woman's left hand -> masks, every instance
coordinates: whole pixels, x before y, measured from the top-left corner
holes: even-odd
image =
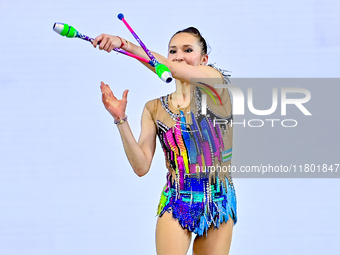
[[[99,43],[99,48],[100,50],[104,50],[108,52],[110,52],[115,48],[120,48],[122,44],[122,40],[119,37],[106,34],[102,34],[100,35],[94,39],[92,43],[95,48]]]

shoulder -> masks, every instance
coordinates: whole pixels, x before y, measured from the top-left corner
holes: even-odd
[[[215,76],[216,75],[219,77],[218,80],[214,79],[213,81],[218,81],[218,85],[219,84],[229,84],[231,83],[229,77],[232,76],[228,73],[230,73],[230,71],[222,69],[216,66],[215,67],[215,62],[214,64],[210,63],[212,64],[208,64],[207,67],[208,67],[215,72]],[[217,93],[220,95],[222,95],[222,94],[225,89],[226,88],[216,88]],[[213,82],[215,83],[211,85],[213,86],[217,83]]]
[[[162,106],[163,102],[164,104],[165,96],[161,96],[161,97],[153,99],[150,100],[146,102],[144,108],[150,113],[151,117],[155,122],[157,118],[157,115],[160,109],[164,107]]]
[[[219,68],[220,67],[215,66],[215,63],[206,65],[208,66],[212,69],[216,71],[215,72],[217,71],[222,78],[225,84],[227,84],[231,83],[229,78],[230,78],[231,74],[230,76],[230,71]]]
[[[154,108],[156,108],[160,100],[160,98],[154,98],[156,99],[152,99],[146,102],[144,107],[151,112],[151,110],[152,112]]]

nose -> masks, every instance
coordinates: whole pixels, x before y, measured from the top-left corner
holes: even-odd
[[[184,61],[183,57],[176,57],[174,60],[174,62],[180,62]]]
[[[180,62],[184,61],[183,55],[179,52],[177,52],[177,53],[174,60],[176,62]]]

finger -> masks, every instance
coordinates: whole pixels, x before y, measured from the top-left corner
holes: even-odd
[[[97,46],[99,41],[101,41],[104,35],[105,34],[100,34],[102,35],[97,36],[92,43],[95,48]]]
[[[105,99],[105,101],[108,101],[110,97],[110,93],[107,89],[107,88],[104,87],[102,91],[102,95]]]
[[[116,99],[114,95],[113,94],[113,93],[108,85],[103,82],[101,82],[101,87],[102,93],[103,93],[108,97],[114,97],[112,98]]]
[[[108,100],[105,94],[102,94],[102,101],[105,107],[106,108],[108,104]]]
[[[116,100],[118,99],[114,96],[114,95],[112,91],[109,86],[110,85],[106,85],[107,87],[107,89],[108,95],[112,97]]]
[[[127,100],[127,97],[129,90],[125,90],[123,93],[123,99],[126,100]]]
[[[102,80],[101,83],[100,88],[102,92],[103,94],[104,92],[105,84]]]
[[[105,46],[109,39],[109,38],[104,36],[102,39],[102,40],[99,46],[99,49],[102,50]]]
[[[108,52],[111,52],[115,47],[112,43],[108,50]]]
[[[104,48],[103,49],[108,52],[109,49],[112,45],[112,43],[110,39],[109,38]]]
[[[103,94],[104,92],[106,96],[109,97],[110,96],[112,92],[111,93],[110,89],[108,89],[107,85],[105,85],[103,90]]]
[[[112,97],[112,93],[113,94],[109,88],[107,84],[106,86],[106,84],[102,82],[101,85],[101,89],[102,95],[106,96],[104,97],[108,99],[110,97]]]

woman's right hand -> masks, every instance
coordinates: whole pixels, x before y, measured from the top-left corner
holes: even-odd
[[[123,93],[123,97],[120,101],[115,97],[109,86],[103,82],[101,82],[101,86],[100,86],[102,93],[102,100],[104,104],[105,107],[113,117],[116,121],[119,120],[123,119],[125,117],[125,113],[127,102],[127,95],[129,90],[125,90]]]

